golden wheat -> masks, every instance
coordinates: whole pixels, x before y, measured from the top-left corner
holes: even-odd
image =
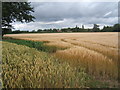
[[[97,77],[102,76],[100,75],[107,77],[116,79],[117,77],[117,71],[118,51],[118,33],[116,32],[106,32],[104,33],[56,33],[50,34],[52,33],[40,34],[20,34],[6,35],[7,37],[11,37],[19,39],[23,39],[41,41],[46,41],[50,42],[45,44],[50,45],[55,45],[59,47],[69,47],[69,49],[63,50],[58,51],[55,53],[54,54],[57,58],[62,59],[67,61],[73,65],[75,66],[79,66],[79,65],[86,68],[86,69],[91,75],[95,75]]]
[[[55,54],[56,57],[61,59],[63,60],[67,60],[70,64],[74,66],[78,66],[86,68],[86,71],[92,75],[99,77],[103,77],[102,76],[107,79],[107,77],[109,77],[116,78],[117,80],[118,72],[116,63],[113,63],[115,62],[111,60],[113,59],[110,59],[101,54],[94,51],[89,50],[83,47],[74,47],[69,49],[59,51],[58,50]]]
[[[2,62],[3,60],[2,67],[2,77],[3,87],[6,88],[57,88],[68,87],[72,88],[79,87],[77,88],[93,87],[92,85],[91,87],[91,82],[94,83],[94,81],[83,71],[85,70],[80,67],[78,68],[74,68],[72,67],[66,62],[63,63],[54,58],[50,56],[46,53],[38,51],[35,49],[24,46],[6,42],[3,42],[3,50],[2,55],[3,53]],[[99,84],[98,87],[100,86]]]

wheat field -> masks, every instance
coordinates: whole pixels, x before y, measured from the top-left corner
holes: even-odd
[[[62,48],[67,48],[63,50],[58,50],[55,52],[49,54],[51,55],[63,62],[67,62],[69,63],[71,67],[76,67],[74,68],[80,67],[85,68],[85,72],[92,76],[93,76],[98,79],[98,78],[102,80],[109,80],[107,79],[113,80],[117,80],[118,76],[118,63],[117,65],[118,59],[118,33],[116,32],[106,32],[102,33],[54,33],[36,34],[8,34],[4,36],[6,37],[10,37],[18,39],[30,40],[35,41],[42,41],[46,42],[45,45],[52,46],[56,46]]]
[[[28,46],[19,45],[7,42],[3,42],[3,55],[2,64],[3,62],[2,69],[2,75],[3,87],[6,88],[51,88],[70,87],[77,87],[81,88],[90,87],[91,78],[90,80],[88,76],[81,68],[73,68],[67,63],[66,62],[62,63],[53,57],[48,55],[47,53],[41,52],[35,49],[27,47]]]

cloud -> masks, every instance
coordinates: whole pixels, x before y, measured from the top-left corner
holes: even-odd
[[[118,3],[116,2],[33,2],[30,4],[34,7],[34,11],[35,11],[33,14],[36,18],[35,22],[33,22],[26,24],[15,23],[13,24],[16,29],[27,30],[32,30],[36,29],[36,30],[40,28],[42,29],[49,28],[56,28],[71,27],[75,27],[77,24],[80,28],[83,23],[86,27],[86,28],[91,27],[96,23],[96,24],[100,24],[101,26],[106,25],[112,25],[117,23],[118,22],[117,18],[118,12]]]
[[[119,2],[119,0],[29,0],[27,1],[34,2]],[[13,1],[15,0],[11,0]],[[18,1],[19,1],[20,0],[18,0]]]
[[[103,16],[105,17],[111,14],[113,12],[111,11],[107,13]]]

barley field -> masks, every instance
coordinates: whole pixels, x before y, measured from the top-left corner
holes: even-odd
[[[96,85],[94,80],[89,78],[91,78],[91,77],[102,82],[107,82],[110,86],[107,87],[116,87],[117,85],[118,73],[118,33],[114,32],[107,32],[103,33],[56,33],[34,34],[8,34],[4,36],[7,37],[11,37],[15,39],[35,41],[40,42],[44,42],[44,46],[45,45],[49,47],[53,46],[58,48],[60,49],[57,49],[53,52],[49,52],[39,51],[35,49],[27,47],[28,46],[14,44],[9,42],[3,41],[3,79],[4,83],[8,83],[3,85],[5,87],[100,87],[106,85],[104,84],[100,84]],[[23,78],[26,82],[24,83],[20,83]],[[19,83],[14,84],[14,81],[16,81]],[[16,66],[14,66],[15,61],[16,62]],[[92,82],[93,85],[89,84]],[[8,79],[9,77],[10,81],[6,79]],[[40,85],[40,82],[44,82],[42,83]],[[20,67],[24,67],[24,69],[22,68]],[[10,76],[7,75],[9,74]]]

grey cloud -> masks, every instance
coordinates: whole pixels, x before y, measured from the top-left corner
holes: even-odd
[[[67,3],[69,2],[65,3],[67,2],[63,3],[62,2],[52,3],[54,2],[50,3],[52,2],[46,3],[42,3],[38,4],[38,1],[36,7],[35,4],[37,3],[33,3],[35,8],[35,13],[33,14],[36,18],[37,21],[54,21],[61,20],[65,18],[72,18],[76,19],[82,17],[80,18],[85,17],[104,17],[105,14],[111,11],[112,11],[112,14],[108,17],[111,17],[112,15],[112,17],[117,15],[117,3],[104,2],[103,4],[103,2],[95,3],[96,2],[92,3],[84,2],[85,3],[81,2],[82,3],[78,2],[80,3],[74,2],[76,3],[71,2]]]
[[[33,2],[31,3],[34,8],[35,12],[33,14],[36,18],[35,22],[23,25],[19,26],[21,25],[15,24],[14,26],[21,29],[26,29],[28,28],[30,30],[42,28],[42,29],[49,28],[56,28],[71,27],[75,27],[75,25],[78,25],[80,28],[82,24],[83,24],[89,27],[96,23],[96,24],[105,25],[112,25],[117,23],[118,22],[117,18],[118,12],[118,3],[116,2],[83,2]]]

